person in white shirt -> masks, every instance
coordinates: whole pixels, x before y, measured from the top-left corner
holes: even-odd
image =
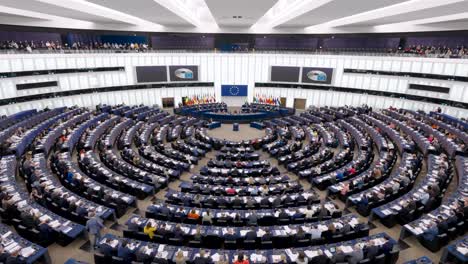
[[[420,198],[420,202],[424,205],[426,205],[430,198],[430,196],[428,192],[423,192]]]
[[[394,181],[394,184],[392,186],[393,193],[397,193],[399,191],[400,185],[399,181]]]
[[[310,228],[311,239],[320,239],[321,237],[322,232],[317,228],[312,228],[311,230]]]
[[[305,217],[305,219],[310,219],[312,218],[314,213],[313,210],[312,210],[310,205],[308,206],[307,207],[307,208],[304,213]]]

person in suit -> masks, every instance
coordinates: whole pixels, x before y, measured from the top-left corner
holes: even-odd
[[[22,220],[22,224],[26,227],[30,228],[34,228],[36,225],[36,221],[34,217],[31,213],[26,210],[22,212],[21,212],[20,216]]]
[[[272,203],[272,207],[276,208],[281,206],[282,204],[281,198],[278,196],[275,198],[274,199]]]
[[[107,238],[106,238],[100,243],[99,248],[100,253],[101,253],[105,256],[111,257],[113,254],[113,250],[114,250],[110,244],[111,240]]]
[[[138,219],[139,218],[135,217],[131,219],[127,226],[127,228],[129,231],[138,232],[139,230]]]
[[[183,241],[184,239],[184,234],[185,234],[182,229],[180,224],[177,224],[173,232],[173,238]]]
[[[26,262],[24,258],[20,255],[20,250],[22,249],[18,249],[10,254],[6,259],[5,264],[26,264]]]
[[[329,216],[329,212],[327,208],[326,209],[325,204],[321,204],[321,207],[320,208],[318,217],[321,218],[328,216]]]
[[[373,259],[378,255],[379,250],[378,246],[376,246],[372,240],[370,241],[369,241],[368,245],[365,246],[364,249],[366,257],[367,258],[372,260]]]
[[[304,214],[299,211],[299,210],[298,208],[292,216],[293,221],[294,220],[304,218],[305,216]]]
[[[328,229],[322,232],[322,237],[328,240],[329,238],[330,240],[335,233],[336,231],[336,229],[333,223],[331,223],[328,225]]]
[[[409,207],[409,202],[407,201],[403,201],[401,205],[401,209],[399,213],[402,217],[408,216],[411,211]]]
[[[437,226],[435,223],[431,223],[425,231],[421,234],[422,238],[428,241],[432,241],[436,238],[439,233],[439,231]]]
[[[260,202],[261,207],[262,206],[266,206],[264,207],[269,206],[270,203],[269,202],[268,197],[265,196]]]
[[[174,215],[175,218],[179,218],[182,222],[185,219],[186,215],[183,207],[179,207],[176,211]]]
[[[206,205],[215,206],[216,204],[216,202],[214,198],[212,198],[214,197],[210,195],[205,201],[205,203],[204,201],[205,206],[210,207],[208,206]]]
[[[164,206],[160,206],[158,211],[159,211],[160,214],[165,215],[169,217],[170,217],[171,212],[170,211],[168,207]]]
[[[197,257],[194,259],[193,264],[208,264],[212,262],[212,261],[211,257],[207,256],[205,251],[202,249],[201,249]]]
[[[447,233],[447,232],[449,228],[448,222],[444,220],[445,219],[441,216],[438,216],[437,221],[438,224],[437,225],[439,232],[440,233]]]
[[[199,226],[197,226],[195,233],[193,236],[193,240],[196,241],[201,241],[202,237],[201,231],[201,227]]]
[[[245,239],[243,240],[256,241],[257,237],[257,234],[254,227],[251,227],[250,231],[248,231],[245,235]]]
[[[283,201],[284,205],[285,204],[293,203],[295,201],[290,197],[292,196],[287,195],[286,196]],[[285,191],[287,190],[285,187]],[[280,202],[281,204],[281,199]]]
[[[242,201],[243,200],[239,199],[240,198],[236,196],[232,201],[232,206],[235,207],[242,207]]]
[[[117,249],[117,256],[123,259],[124,262],[129,263],[131,262],[133,257],[133,253],[127,246],[128,242],[124,238],[120,244]]]
[[[227,233],[224,235],[225,241],[235,242],[237,241],[237,237],[232,228],[229,228],[228,233]]]
[[[278,216],[279,219],[285,219],[289,220],[290,219],[289,214],[284,211],[285,210],[280,210],[280,212]]]
[[[157,229],[155,233],[156,234],[160,236],[165,237],[167,234],[168,236],[169,231],[167,230],[166,229],[166,225],[165,223],[161,223],[161,225]]]
[[[362,249],[359,245],[355,245],[352,252],[351,252],[349,256],[348,261],[351,264],[356,264],[359,262],[364,259],[364,254]]]
[[[136,259],[139,262],[146,263],[150,263],[152,259],[152,256],[147,254],[146,255],[146,251],[153,250],[150,246],[150,244],[146,244],[145,246],[140,247],[140,249],[135,253]]]
[[[346,262],[347,255],[343,252],[341,248],[337,248],[335,253],[333,255],[332,259],[332,263],[337,263]]]
[[[248,225],[253,226],[257,226],[258,222],[258,218],[256,214],[251,211],[249,211],[249,216],[247,217],[248,221]]]
[[[327,256],[325,255],[321,249],[318,249],[317,251],[317,255],[315,257],[311,258],[310,263],[319,264],[327,264],[329,260]]]
[[[246,201],[246,208],[255,208],[257,203],[254,199],[250,198],[247,198]],[[265,204],[264,202],[264,206],[268,206],[268,201],[267,199]],[[262,199],[261,201],[263,201]]]
[[[267,229],[261,238],[261,241],[272,241],[272,236],[269,230]]]
[[[75,212],[80,218],[85,218],[85,217],[88,213],[88,209],[86,205],[81,201],[79,201],[76,203],[76,207]]]
[[[8,258],[9,254],[7,252],[6,253],[2,244],[0,244],[0,263],[5,263],[7,258]]]
[[[386,239],[386,242],[381,246],[380,253],[383,254],[388,255],[393,249],[393,244],[390,240]]]
[[[49,239],[52,239],[53,231],[51,227],[49,225],[49,219],[46,219],[40,223],[38,227],[38,229],[40,232],[43,238],[47,241],[49,241]]]
[[[92,245],[95,247],[97,242],[101,237],[101,231],[104,227],[103,222],[102,224],[102,219],[93,212],[90,213],[90,218],[86,223],[86,228],[88,232],[88,233],[93,239],[89,241],[93,241]]]
[[[351,227],[348,223],[344,223],[340,231],[341,233],[345,234],[351,231]]]

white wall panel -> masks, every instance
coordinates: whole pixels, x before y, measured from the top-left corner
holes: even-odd
[[[269,78],[269,71],[271,65],[332,67],[335,69],[333,85],[354,88],[378,90],[402,93],[406,92],[408,83],[424,83],[452,88],[447,99],[468,102],[468,83],[456,82],[386,76],[343,74],[343,68],[353,68],[410,72],[422,72],[451,75],[468,76],[468,60],[463,60],[428,58],[392,57],[369,57],[295,54],[257,54],[191,53],[147,53],[143,54],[12,54],[2,55],[0,59],[0,72],[40,69],[54,69],[78,67],[100,67],[125,66],[125,72],[113,73],[87,73],[58,75],[49,77],[59,81],[59,87],[33,90],[24,93],[33,94],[41,93],[47,90],[54,91],[135,84],[134,67],[140,65],[162,65],[191,64],[200,66],[199,75],[201,81],[211,81],[215,83],[215,95],[220,100],[220,84],[249,84],[249,100],[257,92],[253,89],[255,82],[267,82]],[[25,79],[17,78],[0,79],[0,98],[6,98],[18,96],[15,85]],[[315,95],[309,99],[307,104],[328,102],[328,95],[323,96],[324,101],[314,101],[320,98],[321,91],[305,91],[306,96]],[[160,92],[147,91],[145,95],[141,94],[141,100],[148,102],[147,96],[153,94],[158,97],[162,97]],[[287,95],[295,96],[303,96],[293,88]],[[43,78],[33,76],[25,78],[32,82]],[[287,105],[292,105],[294,100],[287,96]],[[371,96],[359,100],[372,102]],[[343,96],[335,99],[333,103],[342,101]],[[163,94],[179,97],[180,94],[167,94],[165,90]],[[277,94],[277,89],[272,89],[270,94]],[[111,95],[104,100],[111,100],[115,97]],[[439,97],[439,95],[425,93],[429,96]],[[160,98],[150,100],[159,103]]]
[[[6,59],[0,59],[0,72],[8,72],[12,71],[10,67],[11,61],[12,60]]]
[[[401,71],[404,72],[410,72],[411,70],[411,61],[403,61],[401,65]]]

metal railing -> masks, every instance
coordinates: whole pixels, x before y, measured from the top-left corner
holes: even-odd
[[[47,49],[36,49],[30,52],[23,50],[11,50],[0,50],[0,54],[105,54],[114,53],[119,54],[123,53],[125,54],[129,53],[133,54],[146,53],[220,53],[231,53],[235,54],[237,53],[260,54],[287,54],[310,55],[334,55],[357,56],[369,56],[392,57],[407,57],[430,58],[441,58],[464,59],[468,59],[468,55],[459,56],[457,55],[435,54],[423,54],[405,53],[400,51],[396,52],[370,51],[354,51],[336,50],[332,51],[320,50],[272,50],[253,50],[231,51],[227,51],[200,49],[178,49],[170,50],[162,49],[158,50],[152,49],[139,50],[125,49],[57,49],[53,50]]]

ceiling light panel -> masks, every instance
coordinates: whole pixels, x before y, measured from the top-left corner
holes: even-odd
[[[57,6],[74,10],[81,12],[88,13],[97,16],[103,17],[117,21],[138,26],[143,26],[149,29],[160,30],[164,27],[163,26],[119,11],[106,7],[99,5],[83,0],[35,0],[37,1]]]
[[[398,23],[396,23],[381,25],[375,26],[376,29],[384,29],[389,27],[393,28],[409,26],[415,26],[428,24],[446,22],[468,19],[468,12],[463,12],[461,13],[448,15],[415,20]]]
[[[320,7],[321,6],[333,1],[334,0],[279,0],[271,9],[252,26],[252,29],[270,29],[280,25],[305,13]]]
[[[381,18],[391,16],[412,12],[429,8],[432,8],[456,3],[465,1],[467,0],[446,0],[442,1],[438,0],[411,0],[405,2],[392,5],[365,12],[342,18],[316,25],[312,26],[306,28],[306,32],[313,32],[319,29],[346,26],[367,21]]]
[[[1,13],[2,13],[19,16],[27,17],[44,20],[45,21],[51,21],[63,23],[68,23],[79,24],[83,26],[84,26],[92,24],[92,22],[82,20],[72,19],[68,18],[44,13],[15,8],[6,6],[0,6]]]
[[[207,31],[213,30],[219,28],[205,1],[203,0],[153,0],[193,25],[203,30]]]

